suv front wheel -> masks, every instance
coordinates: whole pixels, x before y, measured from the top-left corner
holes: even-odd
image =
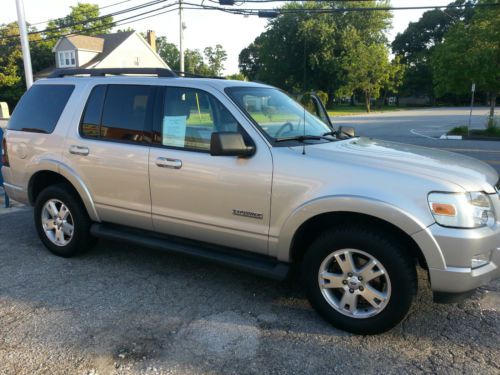
[[[407,256],[398,242],[367,229],[355,227],[344,227],[325,232],[311,245],[304,258],[302,273],[308,297],[314,308],[327,320],[338,328],[357,334],[376,334],[389,330],[400,322],[408,312],[417,288],[416,266],[411,257]]]
[[[91,221],[87,214],[84,206],[64,184],[60,184],[47,187],[39,194],[36,200],[34,210],[34,218],[37,231],[42,242],[50,251],[56,255],[64,257],[70,257],[86,250],[92,245],[93,240],[90,234],[90,229]]]

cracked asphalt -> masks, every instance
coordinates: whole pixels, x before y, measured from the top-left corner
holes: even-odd
[[[77,258],[65,259],[52,256],[39,242],[32,223],[32,210],[22,209],[0,213],[0,374],[308,374],[327,373],[400,374],[432,373],[437,374],[500,374],[500,341],[499,337],[500,279],[483,287],[470,299],[458,305],[433,305],[424,272],[420,273],[418,297],[408,317],[392,331],[378,336],[355,336],[335,329],[321,319],[311,308],[296,284],[271,281],[197,260],[126,245],[102,241],[91,251]]]

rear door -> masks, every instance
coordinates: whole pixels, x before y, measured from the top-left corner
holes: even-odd
[[[152,230],[148,167],[152,117],[156,87],[146,85],[110,84],[93,86],[81,119],[80,127],[71,129],[66,142],[64,154],[65,161],[74,168],[89,190],[95,203],[99,218],[103,221]]]

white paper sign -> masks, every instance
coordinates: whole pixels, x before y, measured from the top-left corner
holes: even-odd
[[[168,146],[181,147],[185,147],[185,139],[187,123],[187,116],[166,116],[163,118],[162,133],[162,144]]]

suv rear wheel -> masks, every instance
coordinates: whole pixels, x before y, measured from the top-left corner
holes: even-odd
[[[310,247],[304,258],[302,273],[308,297],[314,308],[327,320],[340,329],[359,334],[376,334],[389,330],[400,322],[408,312],[417,288],[416,267],[411,258],[405,254],[399,243],[373,231],[358,227],[336,229],[323,233]]]
[[[92,244],[92,238],[90,234],[90,229],[91,221],[87,214],[85,208],[69,189],[63,183],[45,188],[38,196],[35,203],[34,214],[35,225],[39,236],[42,242],[50,251],[56,255],[64,257],[70,257],[88,249]]]

